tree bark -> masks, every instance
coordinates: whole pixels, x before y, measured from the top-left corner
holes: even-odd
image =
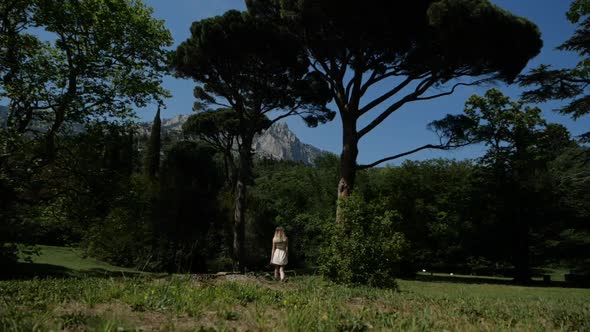
[[[65,120],[66,107],[65,105],[61,105],[55,109],[55,113],[56,112],[54,121],[51,126],[46,135],[45,140],[45,152],[44,150],[46,160],[49,162],[54,160],[56,151],[55,143],[55,139],[57,134]]]
[[[244,137],[239,153],[239,161],[238,174],[236,184],[234,219],[234,227],[233,231],[234,235],[233,242],[233,259],[234,263],[233,270],[241,273],[245,272],[244,252],[245,232],[245,219],[246,203],[247,187],[250,181],[251,173],[252,151],[251,153],[253,137]]]
[[[354,187],[357,168],[356,162],[358,154],[358,139],[356,125],[356,118],[353,117],[346,113],[341,112],[343,127],[343,147],[340,160],[340,180],[338,186],[338,201],[336,215],[336,223],[341,223],[342,221],[340,202],[350,196]]]
[[[72,107],[71,102],[75,99],[77,91],[77,84],[78,78],[77,73],[73,66],[73,61],[71,58],[70,51],[66,50],[69,65],[68,84],[67,90],[59,106],[55,107],[55,118],[49,130],[46,135],[46,143],[45,141],[47,160],[52,161],[54,160],[56,151],[55,142],[55,138],[58,132],[66,120],[66,114],[68,109]]]

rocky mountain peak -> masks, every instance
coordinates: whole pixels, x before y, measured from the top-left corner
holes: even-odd
[[[299,142],[299,140],[295,134],[291,131],[286,123],[282,122],[276,123],[263,133],[262,135],[269,135],[292,143]]]
[[[325,152],[311,145],[303,143],[298,138],[289,128],[287,124],[283,122],[276,123],[265,131],[255,137],[253,144],[253,148],[258,156],[280,160],[289,160],[298,161],[309,164],[313,162],[317,157],[325,153]],[[182,130],[182,125],[186,122],[190,115],[182,114],[169,118],[162,119],[162,129],[163,135],[168,136],[174,139],[178,139]],[[150,132],[151,123],[141,123],[138,127],[138,135],[148,136]],[[5,125],[8,109],[4,106],[0,106],[0,125]],[[80,127],[80,132],[84,129]]]
[[[286,123],[276,123],[267,130],[256,137],[253,146],[255,152],[262,156],[274,159],[283,160],[289,160],[300,161],[308,164],[314,162],[312,161],[324,152],[313,146],[302,143],[296,135],[291,131]]]
[[[289,160],[298,161],[310,164],[319,156],[325,152],[311,145],[303,143],[298,138],[289,128],[287,124],[283,122],[276,123],[261,134],[256,136],[253,143],[253,148],[258,156],[280,160]],[[190,115],[177,115],[171,118],[162,119],[162,127],[163,135],[173,137],[180,133],[184,124]],[[149,134],[151,123],[144,123],[141,127],[140,132],[146,135]]]
[[[166,127],[170,130],[178,130],[178,131],[182,130],[182,126],[186,121],[190,115],[183,114],[179,114],[171,118],[163,119],[162,120],[162,127]]]

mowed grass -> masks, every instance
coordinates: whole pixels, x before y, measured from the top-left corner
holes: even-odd
[[[103,271],[108,272],[122,272],[137,273],[138,271],[132,269],[114,266],[110,264],[100,261],[91,257],[86,257],[80,249],[72,247],[65,247],[38,245],[36,247],[38,254],[30,257],[31,262],[36,266],[51,266],[64,269],[72,274],[92,272],[99,272]],[[19,261],[22,263],[27,263],[23,256]]]
[[[163,277],[149,274],[117,274],[113,276],[82,273],[97,269],[96,262],[76,256],[84,261],[74,261],[69,252],[49,248],[49,257],[38,256],[38,260],[44,264],[69,265],[69,269],[82,269],[72,277],[67,277],[0,281],[0,331],[265,331],[514,331],[590,331],[590,289],[524,287],[490,284],[470,284],[399,280],[399,290],[385,290],[366,287],[352,287],[334,284],[316,276],[291,276],[286,284],[273,281],[269,274],[253,275],[230,275],[208,279],[179,275]],[[59,260],[57,254],[70,261],[66,263]],[[100,262],[101,269],[109,268]]]
[[[590,289],[540,288],[495,285],[408,281],[400,281],[400,291],[336,285],[314,276],[293,277],[286,283],[278,283],[261,276],[230,276],[208,280],[196,280],[182,275],[163,278],[144,277],[35,279],[22,281],[0,281],[0,331],[42,331],[57,330],[80,331],[232,331],[364,331],[368,330],[439,331],[506,331],[511,330],[534,331],[590,331]]]

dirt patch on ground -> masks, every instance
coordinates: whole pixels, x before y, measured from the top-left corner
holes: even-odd
[[[298,287],[294,284],[289,282],[289,278],[288,277],[284,283],[275,279],[271,273],[259,274],[240,274],[228,272],[221,272],[216,274],[198,274],[192,275],[192,278],[196,284],[201,286],[207,284],[229,282],[236,282],[256,285],[274,290],[281,290],[288,289],[292,290]]]
[[[150,332],[175,330],[176,331],[193,331],[197,328],[204,325],[197,318],[185,316],[173,317],[154,311],[139,312],[135,311],[127,304],[115,301],[116,302],[98,304],[91,306],[81,303],[76,302],[68,303],[55,310],[56,316],[61,317],[65,322],[65,331],[80,331],[85,330],[84,327],[78,324],[90,319],[100,318],[120,322],[123,327],[132,327],[136,330]],[[76,323],[76,319],[81,320]]]

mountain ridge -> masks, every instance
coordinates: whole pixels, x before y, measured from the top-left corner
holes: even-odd
[[[262,157],[280,160],[289,160],[312,164],[316,158],[328,152],[322,150],[312,145],[301,142],[299,138],[291,131],[286,123],[282,122],[278,122],[265,131],[254,138],[253,147],[255,153]],[[169,118],[162,119],[162,136],[179,136],[182,130],[182,126],[191,115],[182,114]],[[151,128],[151,122],[144,122],[140,124],[142,128],[140,132],[144,135],[149,135]]]
[[[289,160],[312,164],[316,158],[328,152],[322,150],[312,145],[301,142],[299,138],[291,131],[286,123],[282,122],[278,122],[265,131],[255,137],[253,144],[253,151],[260,157],[278,160]],[[182,130],[182,126],[191,115],[182,114],[169,118],[162,119],[162,136],[174,139],[180,139]],[[137,127],[138,134],[142,136],[149,136],[151,129],[152,122],[139,122]],[[0,126],[5,126],[8,114],[8,107],[0,105]],[[79,132],[85,129],[74,126],[74,131]]]

